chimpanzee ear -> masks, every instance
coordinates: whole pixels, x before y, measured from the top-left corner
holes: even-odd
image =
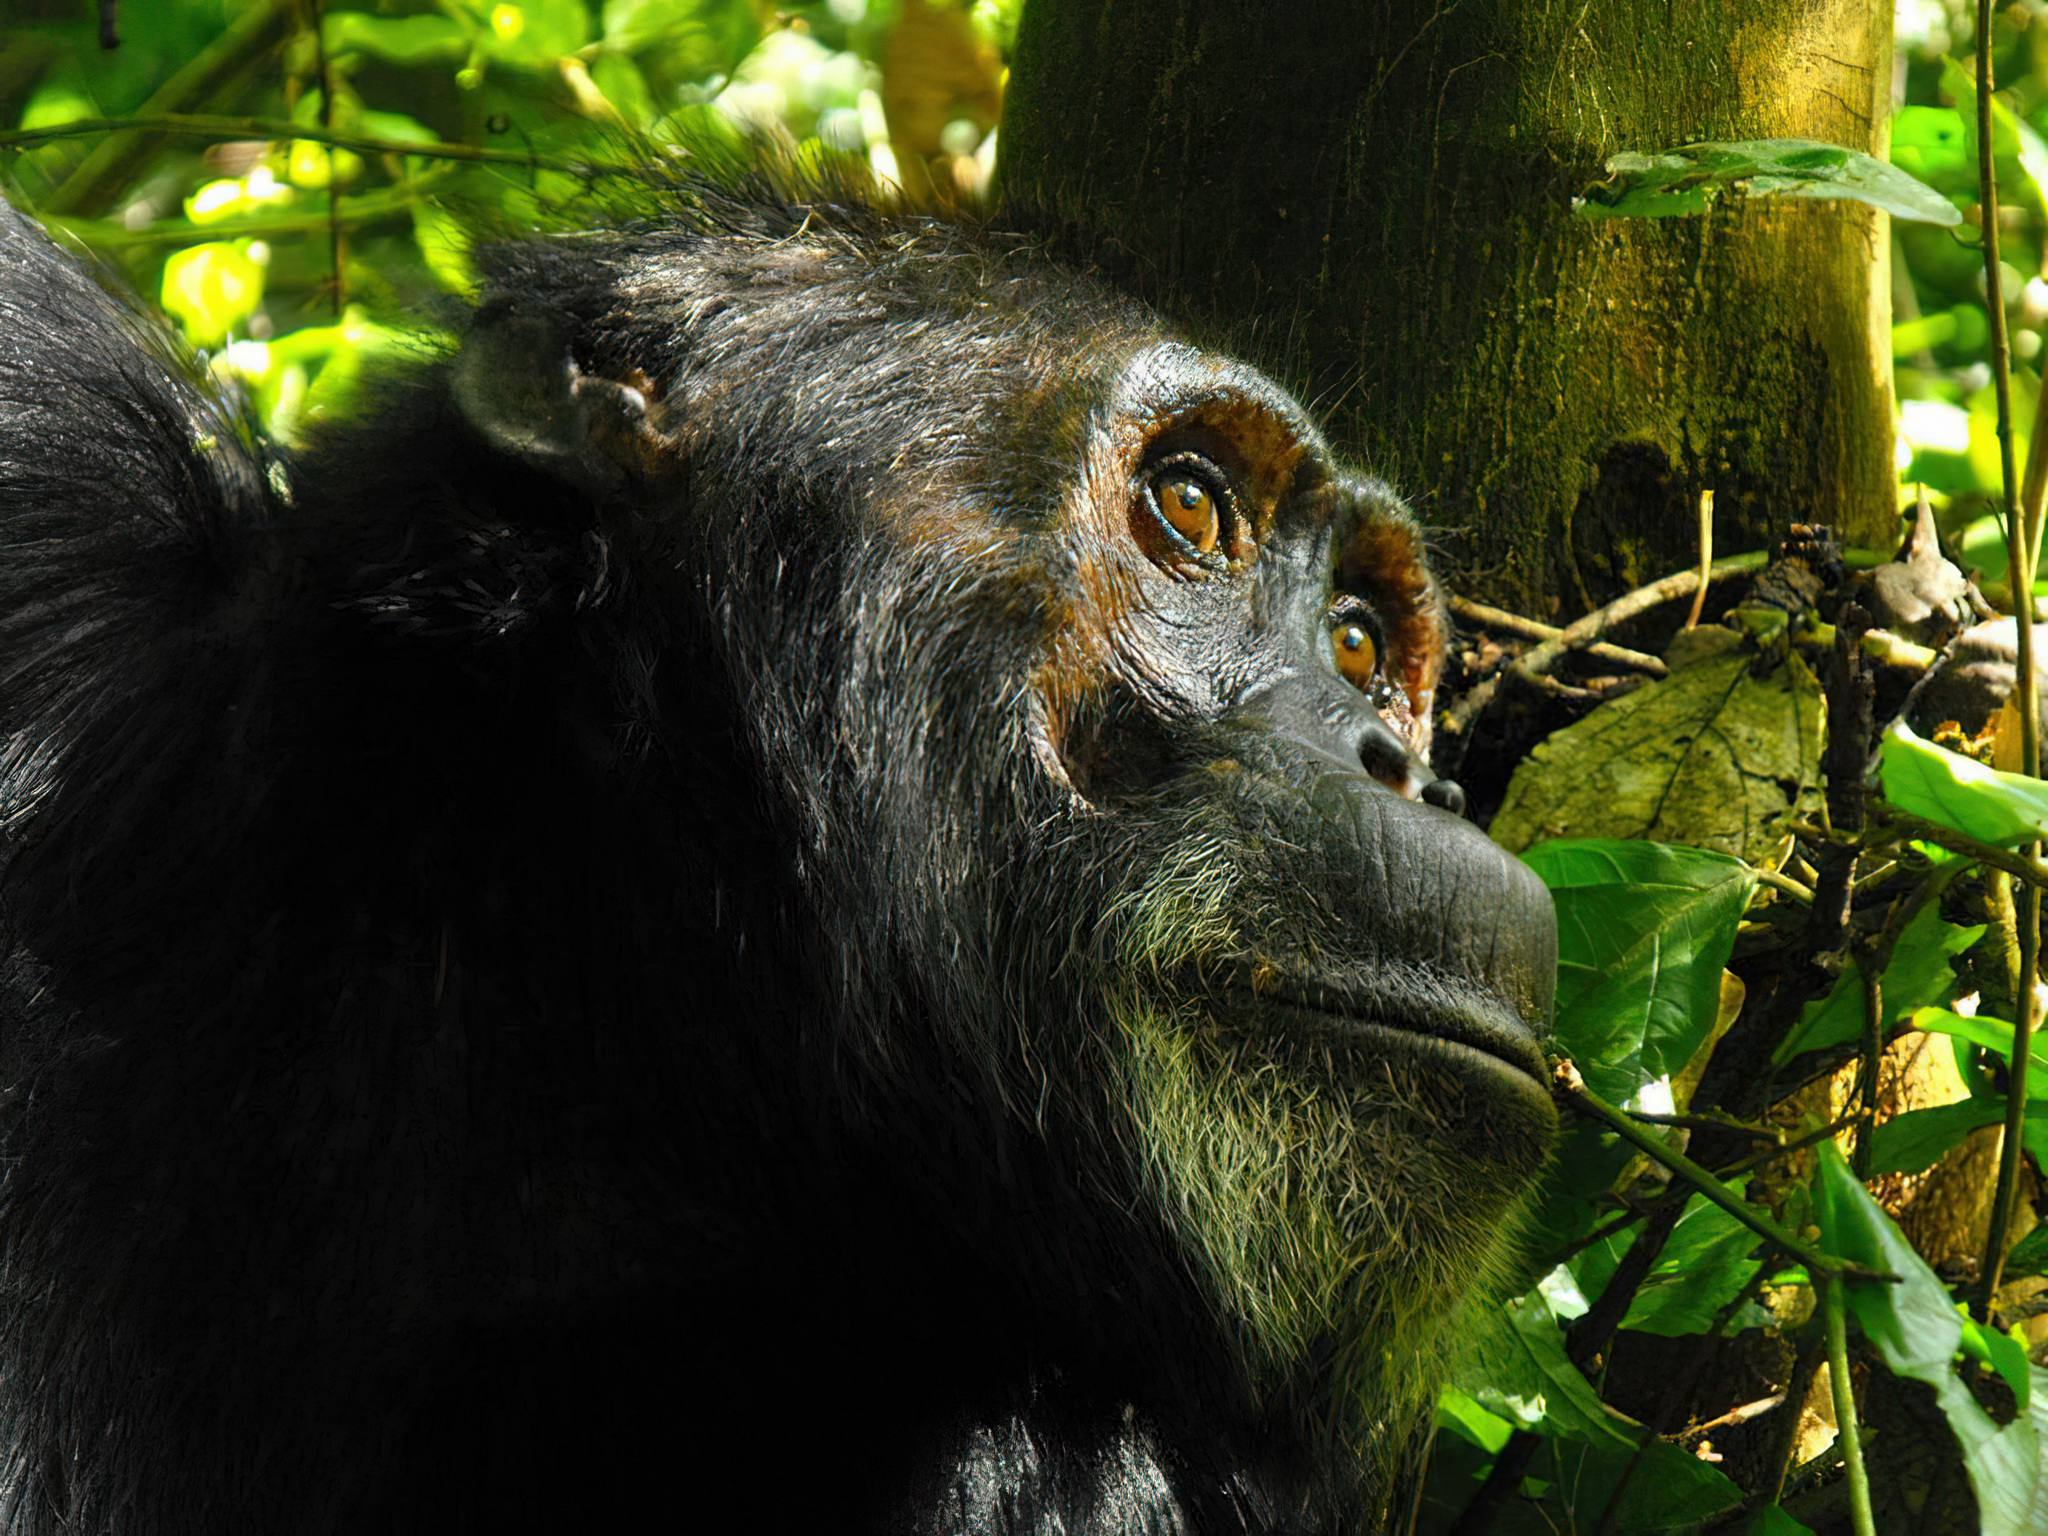
[[[647,380],[636,376],[631,382],[584,371],[573,356],[568,330],[561,318],[541,309],[505,300],[478,313],[453,362],[452,393],[457,409],[472,429],[497,451],[588,494],[603,496],[654,479],[680,462],[678,443],[661,429],[659,405]]]

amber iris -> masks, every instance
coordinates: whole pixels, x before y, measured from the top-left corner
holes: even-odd
[[[1331,631],[1334,656],[1339,672],[1349,681],[1361,689],[1369,687],[1378,677],[1378,648],[1370,630],[1357,622],[1339,622]]]
[[[1200,479],[1185,472],[1170,472],[1157,479],[1154,487],[1160,514],[1198,552],[1208,553],[1215,549],[1220,534],[1220,516],[1216,494]]]

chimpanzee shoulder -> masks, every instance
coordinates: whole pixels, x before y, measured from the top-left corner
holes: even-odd
[[[204,369],[0,204],[0,1530],[140,1533],[748,1526],[766,1531],[1220,1533],[1369,1530],[1459,1307],[1482,1295],[1551,1129],[1537,1043],[1548,1004],[1551,917],[1540,887],[1453,814],[1425,762],[1442,621],[1419,532],[1390,490],[1346,468],[1284,390],[1016,235],[874,208],[832,186],[681,181],[611,228],[489,247],[476,305],[287,444],[272,443]]]

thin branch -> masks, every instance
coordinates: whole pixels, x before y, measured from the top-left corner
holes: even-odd
[[[2008,551],[2008,580],[2015,592],[2017,685],[2023,773],[2040,776],[2038,677],[2033,645],[2033,590],[2038,542],[2039,484],[2027,498],[2016,496],[2010,385],[2010,350],[1999,256],[1998,197],[1993,140],[1992,0],[1978,0],[1976,34],[1978,159],[1980,227],[1987,286],[1985,302],[1991,330],[1992,373],[1996,398]],[[2005,1247],[2017,1198],[2027,1100],[2027,1073],[2016,1069],[2011,1075],[1995,1193],[1972,1312],[1980,1322],[1987,1318],[2002,1275]],[[2019,907],[2020,962],[2014,1026],[2014,1063],[2027,1062],[2040,1006],[2035,990],[2042,906],[2041,885],[2030,880]],[[2041,861],[2038,841],[2024,850],[2031,863]]]
[[[1896,1283],[1900,1277],[1832,1256],[1789,1232],[1745,1202],[1729,1194],[1715,1175],[1638,1126],[1629,1115],[1590,1092],[1572,1062],[1559,1060],[1553,1078],[1553,1092],[1564,1107],[1606,1126],[1771,1244],[1804,1265],[1812,1276],[1844,1277]]]
[[[27,147],[60,139],[139,130],[222,140],[300,140],[375,155],[407,156],[558,171],[581,176],[620,176],[647,180],[651,174],[646,166],[566,159],[446,141],[410,142],[344,131],[329,131],[279,118],[170,113],[83,118],[47,127],[0,131],[0,149]]]
[[[1701,490],[1698,502],[1698,584],[1684,627],[1689,630],[1697,627],[1703,612],[1712,569],[1714,489]]]
[[[1568,652],[1586,647],[1601,638],[1610,627],[1693,592],[1703,577],[1699,570],[1688,570],[1676,573],[1625,594],[1568,625],[1557,637],[1537,646],[1511,665],[1510,672],[1520,681],[1540,688],[1540,678]],[[1767,564],[1768,554],[1756,550],[1713,563],[1704,574],[1709,583],[1753,572]]]
[[[1559,627],[1509,611],[1454,595],[1448,599],[1448,605],[1455,616],[1473,624],[1539,641],[1553,640],[1565,633]],[[1662,659],[1650,654],[1606,642],[1598,642],[1583,648],[1590,658],[1629,668],[1657,677],[1668,676],[1668,666]]]
[[[1872,805],[1873,818],[1888,829],[1905,837],[1935,844],[1993,868],[2002,870],[2031,886],[2048,886],[2048,864],[2029,852],[2003,849],[1885,804]]]
[[[1860,1433],[1847,1353],[1844,1285],[1840,1275],[1818,1279],[1825,1322],[1830,1379],[1837,1429],[1848,1480],[1852,1525],[1857,1536],[1876,1536],[1868,1479],[1861,1452]]]

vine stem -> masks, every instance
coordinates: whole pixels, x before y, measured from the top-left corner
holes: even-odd
[[[2030,461],[2026,496],[2017,496],[2010,389],[2010,347],[2003,294],[1993,130],[1992,0],[1978,0],[1976,41],[1979,214],[1996,401],[2008,553],[2008,582],[2014,590],[2017,662],[2016,697],[2020,723],[2022,771],[2037,778],[2040,772],[2039,697],[2033,642],[2033,589],[2036,539],[2034,528],[2042,493],[2041,477]],[[2015,1069],[2008,1081],[2005,1126],[1985,1247],[1972,1312],[1980,1322],[1987,1319],[2000,1281],[2018,1186],[2027,1100],[2026,1073]],[[2038,964],[2042,899],[2039,884],[2029,881],[2022,898],[2018,924],[2019,972],[2015,1013],[2014,1063],[2027,1062],[2039,1010],[2034,981]],[[2032,864],[2040,862],[2040,843],[2034,842],[2023,851]]]
[[[295,123],[283,118],[179,113],[143,113],[130,116],[80,118],[47,127],[0,131],[0,149],[23,147],[68,138],[137,131],[228,140],[257,139],[294,139],[374,155],[396,155],[560,171],[581,176],[616,175],[645,181],[659,178],[645,166],[576,160],[446,141],[410,142]]]
[[[1604,1125],[1767,1241],[1805,1266],[1817,1284],[1822,1277],[1835,1281],[1846,1277],[1897,1283],[1899,1276],[1837,1258],[1794,1235],[1747,1203],[1731,1195],[1711,1171],[1678,1152],[1635,1122],[1627,1113],[1597,1096],[1587,1087],[1574,1064],[1561,1058],[1554,1065],[1553,1087],[1556,1097],[1569,1109]]]
[[[1825,1323],[1831,1392],[1849,1491],[1851,1520],[1856,1536],[1876,1536],[1869,1484],[1861,1449],[1859,1424],[1849,1369],[1843,1280],[1837,1275],[1819,1281]]]

